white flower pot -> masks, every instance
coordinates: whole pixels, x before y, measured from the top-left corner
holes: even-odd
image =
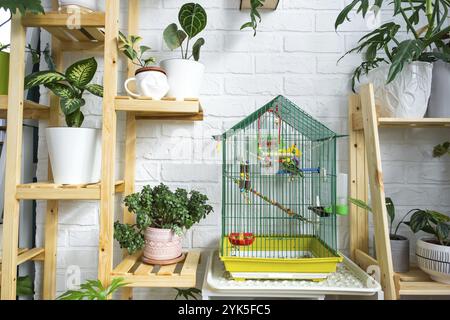
[[[100,181],[101,167],[101,130],[85,128],[64,128],[48,128],[46,132],[49,155],[55,183],[60,184],[84,184],[97,183]]]
[[[422,238],[417,241],[416,250],[416,254],[418,266],[434,280],[441,283],[450,284],[450,246],[444,246],[432,243],[433,239],[426,238]]]
[[[167,77],[165,72],[161,68],[153,67],[145,67],[138,69],[135,73],[135,77],[126,80],[124,85],[126,90],[129,95],[136,98],[145,97],[150,97],[155,100],[160,100],[166,95],[169,90],[169,86]],[[129,84],[134,82],[137,92],[133,92],[129,85]]]
[[[65,7],[79,7],[84,9],[88,9],[94,11],[98,11],[99,8],[98,3],[100,1],[93,0],[59,0],[59,4],[60,8]]]
[[[168,77],[170,89],[167,95],[169,97],[174,97],[178,100],[182,100],[186,98],[199,98],[200,91],[202,83],[205,68],[203,64],[195,61],[183,59],[169,59],[161,62],[161,66],[165,71]]]
[[[433,64],[425,62],[414,62],[405,66],[404,68],[390,84],[386,85],[390,65],[385,65],[377,68],[369,72],[366,79],[374,85],[376,102],[380,116],[385,117],[408,118],[423,118],[426,112],[431,91]]]

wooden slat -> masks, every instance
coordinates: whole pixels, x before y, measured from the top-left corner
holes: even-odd
[[[173,265],[161,266],[158,272],[157,273],[158,276],[171,276],[173,275],[175,270],[177,266],[177,264],[171,264]]]
[[[112,274],[117,275],[121,275],[129,273],[130,269],[136,264],[141,257],[142,254],[143,253],[139,252],[132,255],[129,255],[124,258],[121,262],[112,272]]]
[[[86,53],[87,52],[93,52],[97,53],[102,52],[104,48],[104,44],[99,42],[84,41],[82,42],[69,42],[65,41],[67,42],[61,42],[61,46],[63,47],[63,51],[66,52],[82,51]]]
[[[145,112],[154,115],[167,116],[173,114],[197,114],[200,109],[200,104],[198,100],[190,100],[178,101],[171,99],[158,100],[146,99],[133,99],[129,97],[116,97],[115,102],[115,106],[117,111],[125,111],[132,112],[141,113]]]
[[[411,267],[410,271],[405,273],[396,273],[396,276],[400,278],[399,279],[400,281],[411,282],[424,282],[431,281],[431,279],[428,274],[427,274],[417,267]]]
[[[281,0],[265,0],[263,8],[265,9],[276,10],[279,4],[279,1]],[[250,0],[241,0],[241,2],[240,9],[243,10],[250,9],[251,7]]]
[[[355,252],[355,260],[354,258],[355,263],[359,265],[362,268],[360,269],[366,270],[371,266],[377,266],[379,265],[376,259],[375,259],[366,253],[358,249],[356,249]]]
[[[66,28],[64,27],[45,27],[45,30],[48,32],[57,39],[61,41],[67,42],[71,42],[74,41],[74,38],[69,35]]]
[[[48,12],[44,15],[28,14],[23,17],[22,22],[23,26],[28,27],[68,27],[68,24],[74,26],[78,25],[82,27],[98,27],[100,28],[105,26],[105,14],[101,12],[87,13],[82,13],[78,15],[67,13],[52,12]]]
[[[123,275],[119,276],[114,276],[124,278],[124,282],[128,283],[126,287],[141,288],[174,288],[178,287],[185,288],[195,287],[196,283],[195,276],[190,275],[186,276],[181,275],[174,275],[170,277],[164,276],[149,276],[127,275]]]
[[[70,35],[71,36],[77,40],[77,41],[84,42],[92,41],[87,35],[83,33],[82,29],[72,29],[67,31]]]
[[[103,42],[105,37],[104,32],[103,33],[102,29],[94,28],[84,28],[92,37],[93,38],[99,42]]]
[[[18,254],[17,265],[18,265],[22,264],[28,261],[33,259],[43,253],[44,253],[44,249],[42,248],[33,248],[19,255]]]
[[[200,252],[198,251],[190,251],[187,256],[186,258],[180,274],[183,275],[195,275],[198,267],[200,256]]]
[[[429,282],[400,282],[399,294],[402,296],[411,295],[415,296],[432,295],[450,295],[450,285],[448,285],[436,282],[431,281]]]
[[[19,248],[18,251],[18,255],[19,255],[29,250],[30,249],[24,248]],[[2,257],[0,255],[0,266],[2,262]]]
[[[379,118],[378,121],[380,127],[385,127],[416,128],[429,128],[427,127],[438,128],[442,127],[446,128],[450,128],[450,118],[433,118],[411,119],[387,118]]]
[[[141,263],[137,269],[135,270],[134,275],[143,276],[154,276],[154,274],[151,274],[152,271],[154,267],[153,265],[149,265],[144,263]]]

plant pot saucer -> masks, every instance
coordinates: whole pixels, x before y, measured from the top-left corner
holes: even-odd
[[[178,258],[165,260],[156,260],[147,258],[144,256],[142,256],[142,261],[146,264],[155,265],[159,265],[163,266],[166,265],[170,265],[175,264],[184,260],[186,255],[184,254],[186,253],[182,253]]]

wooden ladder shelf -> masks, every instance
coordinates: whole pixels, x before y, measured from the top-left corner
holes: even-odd
[[[385,127],[406,128],[450,128],[450,118],[399,119],[395,118],[379,118],[376,111],[374,91],[372,83],[361,87],[360,95],[350,95],[349,100],[349,147],[350,153],[349,162],[350,172],[349,177],[350,197],[362,200],[367,202],[369,193],[368,184],[370,189],[375,235],[375,245],[377,249],[378,261],[369,255],[369,240],[368,215],[364,210],[353,205],[350,208],[350,251],[352,259],[361,267],[366,270],[369,266],[379,266],[381,274],[381,282],[386,299],[398,299],[402,296],[411,295],[450,295],[450,285],[441,284],[433,281],[423,272],[417,268],[412,267],[410,272],[403,274],[397,274],[393,272],[392,257],[388,227],[388,216],[386,211],[384,185],[381,160],[380,147],[379,128]]]

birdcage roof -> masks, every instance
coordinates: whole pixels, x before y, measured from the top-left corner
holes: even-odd
[[[338,135],[323,124],[301,109],[291,101],[283,96],[280,95],[238,123],[226,132],[224,134],[224,138],[226,138],[234,135],[237,130],[244,129],[259,119],[264,114],[268,112],[273,112],[279,116],[281,120],[289,125],[307,138],[315,141],[338,137]]]

